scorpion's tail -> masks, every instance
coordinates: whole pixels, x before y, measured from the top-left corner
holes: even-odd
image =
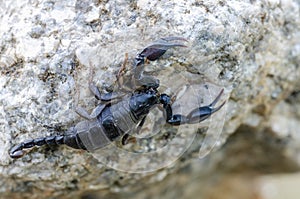
[[[86,150],[77,134],[71,134],[67,135],[62,135],[50,136],[41,138],[33,139],[23,142],[11,148],[9,152],[10,157],[16,159],[16,158],[20,158],[26,154],[26,153],[25,149],[29,149],[34,147],[37,146],[41,146],[46,145],[51,146],[66,145],[76,149],[82,149]]]

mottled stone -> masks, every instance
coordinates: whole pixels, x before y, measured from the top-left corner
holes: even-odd
[[[249,175],[258,167],[273,169],[276,164],[275,172],[293,172],[299,169],[300,162],[299,151],[300,136],[298,134],[299,125],[300,43],[299,1],[295,0],[279,1],[270,0],[258,1],[241,1],[235,0],[217,1],[209,0],[205,1],[189,0],[153,1],[148,0],[128,1],[17,1],[0,1],[0,133],[0,193],[3,198],[45,198],[88,197],[88,191],[95,191],[102,197],[132,197],[134,192],[136,198],[161,194],[168,198],[192,198],[194,193],[199,197],[218,196],[211,193],[224,190],[221,182],[215,191],[208,185],[226,173],[223,183],[230,179],[230,172],[241,171]],[[47,147],[35,148],[29,154],[18,160],[11,160],[8,154],[10,147],[24,140],[63,132],[81,119],[73,110],[78,104],[90,110],[95,107],[96,102],[88,89],[88,85],[91,80],[101,89],[114,90],[117,71],[124,61],[126,52],[131,59],[151,42],[165,36],[181,36],[188,39],[187,48],[178,48],[170,50],[160,60],[147,64],[146,71],[156,76],[161,82],[161,91],[175,94],[177,86],[181,88],[178,101],[191,106],[192,102],[187,100],[199,99],[198,95],[187,94],[183,88],[187,84],[207,84],[211,93],[201,92],[200,100],[209,103],[223,86],[225,89],[224,101],[228,96],[227,104],[211,121],[203,124],[209,126],[207,134],[202,133],[205,129],[198,130],[196,138],[191,137],[199,127],[179,126],[180,134],[176,136],[169,131],[140,143],[141,147],[132,146],[136,150],[152,151],[162,146],[169,140],[174,140],[174,146],[170,147],[169,156],[174,157],[180,149],[188,149],[178,160],[152,173],[128,173],[112,169],[99,161],[92,155],[86,152],[74,150],[63,146],[51,149]],[[117,167],[122,164],[128,167],[136,166],[135,161],[120,157],[112,151],[112,155],[106,154],[107,160]],[[141,159],[147,170],[150,163],[161,164],[160,155]],[[231,143],[248,150],[231,152],[225,148]],[[233,133],[240,134],[242,126],[243,131],[252,133],[248,137],[238,136],[228,143]],[[251,146],[246,141],[258,138],[260,144]],[[177,180],[189,193],[175,186]],[[285,157],[287,164],[274,159]],[[264,175],[269,170],[262,170],[255,174]],[[199,160],[199,148],[202,153],[205,158]],[[237,166],[244,162],[250,167]],[[275,155],[271,160],[264,157]],[[156,115],[151,115],[150,119],[154,120]],[[225,167],[217,166],[225,162]],[[188,142],[190,137],[195,142]],[[211,152],[213,145],[215,151]]]

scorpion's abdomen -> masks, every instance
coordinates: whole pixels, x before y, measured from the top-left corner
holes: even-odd
[[[138,122],[138,121],[134,116],[130,108],[129,103],[130,98],[127,99],[119,102],[120,103],[114,104],[110,107],[110,110],[114,120],[114,122],[122,132],[122,134],[129,133],[135,128]]]
[[[76,132],[81,140],[82,144],[85,146],[88,151],[93,151],[97,149],[102,148],[109,144],[110,142],[109,138],[106,135],[102,125],[101,124],[96,117],[94,120],[88,120],[80,122],[75,126],[76,130]]]
[[[93,151],[97,149],[103,148],[123,135],[130,132],[137,125],[138,121],[133,115],[130,109],[129,104],[129,100],[124,100],[114,104],[106,107],[96,119],[83,121],[79,123],[75,126],[76,132],[81,141],[85,148],[89,151]]]

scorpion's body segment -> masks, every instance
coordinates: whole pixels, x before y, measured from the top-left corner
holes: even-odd
[[[90,89],[97,99],[102,101],[94,110],[91,114],[81,109],[76,112],[86,119],[80,122],[76,125],[68,130],[65,135],[59,135],[29,140],[21,143],[11,148],[9,152],[10,157],[15,158],[21,158],[25,153],[24,149],[28,149],[37,146],[47,145],[51,146],[58,145],[66,145],[73,148],[91,151],[101,148],[122,137],[127,139],[129,134],[139,130],[144,123],[146,117],[150,110],[160,103],[165,111],[166,122],[172,125],[189,124],[200,122],[208,118],[225,104],[225,102],[215,108],[214,106],[219,100],[223,92],[223,89],[213,102],[207,106],[198,107],[193,110],[186,116],[178,114],[173,115],[171,105],[171,97],[166,94],[158,93],[159,81],[153,77],[143,75],[144,64],[146,59],[153,61],[157,59],[165,53],[169,48],[176,47],[185,47],[182,43],[186,39],[179,37],[167,37],[159,40],[148,46],[140,53],[135,57],[134,72],[133,76],[137,84],[132,88],[132,92],[128,94],[111,93],[102,95],[96,86],[90,85]]]
[[[130,101],[131,97],[110,106],[106,106],[100,114],[95,118],[91,120],[82,121],[75,126],[76,134],[77,134],[88,151],[93,151],[97,149],[101,148],[105,146],[126,134],[131,132],[136,125],[140,122],[133,113],[130,107]]]

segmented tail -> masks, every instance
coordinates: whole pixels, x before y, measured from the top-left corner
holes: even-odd
[[[72,134],[68,135],[61,135],[51,136],[40,138],[28,140],[17,145],[11,148],[9,152],[10,157],[15,159],[20,158],[26,154],[26,153],[25,149],[29,149],[34,147],[37,146],[41,146],[46,145],[51,146],[66,145],[73,148],[86,150],[77,134]]]

